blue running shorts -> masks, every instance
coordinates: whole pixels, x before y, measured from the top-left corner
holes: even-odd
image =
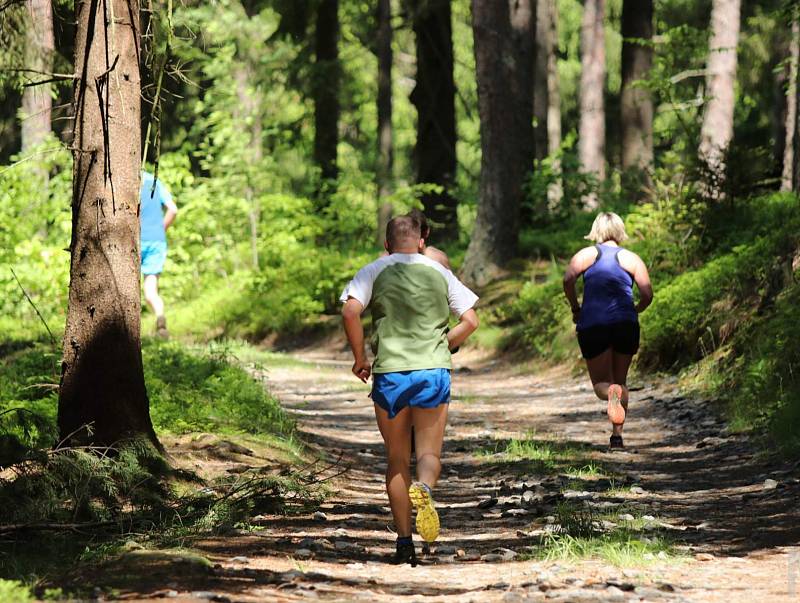
[[[167,244],[163,241],[141,241],[141,272],[143,276],[152,275],[158,275],[162,273],[164,267],[167,254]]]
[[[428,409],[437,407],[450,402],[451,375],[449,369],[437,368],[398,372],[373,374],[373,386],[371,395],[373,402],[386,411],[390,419],[395,417],[398,413],[408,406]]]

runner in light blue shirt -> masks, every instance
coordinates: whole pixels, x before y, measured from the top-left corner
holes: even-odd
[[[164,303],[158,292],[158,280],[163,270],[167,254],[166,231],[175,220],[178,210],[171,195],[162,181],[154,178],[153,174],[143,170],[141,176],[140,201],[141,244],[141,272],[144,278],[144,293],[146,301],[156,316],[156,324],[157,334],[164,339],[168,336],[164,311]]]

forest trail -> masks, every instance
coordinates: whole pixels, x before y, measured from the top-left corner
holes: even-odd
[[[781,466],[760,457],[743,437],[728,435],[708,404],[683,399],[667,385],[643,385],[633,395],[625,436],[628,452],[608,454],[604,406],[594,398],[585,380],[565,374],[531,375],[516,367],[463,358],[454,373],[453,400],[444,451],[442,479],[435,493],[444,530],[418,568],[386,564],[395,544],[384,490],[382,446],[365,386],[354,380],[347,362],[330,360],[267,369],[263,374],[267,387],[297,419],[303,436],[330,459],[341,457],[340,469],[348,466],[318,514],[267,518],[263,530],[194,543],[216,566],[199,593],[197,583],[170,584],[179,598],[254,601],[296,601],[308,599],[352,601],[518,601],[799,601],[800,592],[800,483],[797,466]],[[531,549],[554,523],[579,522],[588,512],[608,533],[627,526],[645,540],[663,536],[674,544],[668,553],[638,555],[639,566],[615,565],[602,560],[543,559]],[[500,453],[512,439],[522,440],[536,459],[522,460]]]

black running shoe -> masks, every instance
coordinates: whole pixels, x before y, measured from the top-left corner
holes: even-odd
[[[417,564],[417,560],[413,543],[408,544],[398,544],[393,559],[393,564],[400,565],[408,563],[414,568]]]
[[[625,446],[624,445],[622,436],[617,435],[613,435],[610,437],[609,450],[624,450]]]

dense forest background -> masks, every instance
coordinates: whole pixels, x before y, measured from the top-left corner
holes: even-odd
[[[357,267],[378,254],[386,216],[422,206],[435,223],[430,242],[445,249],[465,278],[484,292],[482,344],[551,362],[578,360],[567,309],[559,294],[561,264],[580,247],[597,208],[617,211],[625,218],[633,247],[650,265],[656,284],[656,304],[645,316],[640,370],[680,371],[698,388],[728,400],[735,421],[785,432],[781,441],[797,444],[800,387],[794,369],[800,355],[789,334],[797,318],[798,199],[792,191],[796,122],[797,30],[794,3],[778,0],[743,2],[700,0],[627,1],[569,0],[516,3],[506,12],[481,1],[225,0],[210,2],[145,2],[142,7],[142,141],[145,163],[168,185],[181,210],[169,237],[170,254],[162,285],[173,334],[199,340],[239,337],[257,341],[325,330],[334,322],[339,290]],[[36,1],[5,4],[0,16],[0,328],[5,341],[47,337],[37,311],[57,338],[63,327],[67,304],[72,191],[71,106],[75,22],[72,1],[52,3],[52,38],[36,27]],[[715,106],[724,95],[714,73],[716,59],[728,60],[733,114]],[[29,99],[34,92],[52,102],[44,125],[32,127],[43,106]],[[768,401],[753,416],[752,401]]]

